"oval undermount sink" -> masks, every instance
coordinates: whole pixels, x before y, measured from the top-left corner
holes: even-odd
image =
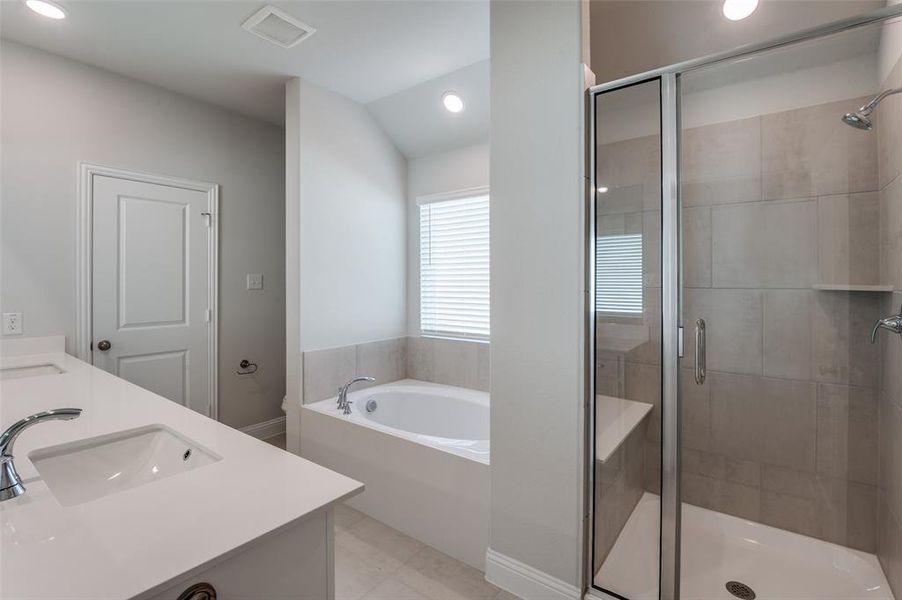
[[[151,425],[33,451],[28,456],[57,500],[64,506],[76,505],[182,473],[217,462],[220,457],[164,425]]]
[[[36,376],[56,374],[61,374],[64,372],[62,368],[52,363],[41,363],[43,364],[28,365],[9,367],[4,367],[0,368],[0,380],[11,379],[17,379]]]

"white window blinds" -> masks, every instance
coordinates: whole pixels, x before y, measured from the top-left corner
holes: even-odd
[[[422,203],[420,207],[420,300],[421,332],[428,335],[474,339],[488,339],[490,331],[489,306],[490,293],[489,260],[489,195],[479,195],[468,197]]]
[[[643,311],[642,234],[600,235],[596,240],[596,312],[617,315],[640,315]]]

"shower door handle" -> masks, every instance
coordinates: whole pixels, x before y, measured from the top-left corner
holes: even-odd
[[[695,325],[695,382],[699,385],[703,385],[706,378],[706,325],[704,319],[697,319]]]

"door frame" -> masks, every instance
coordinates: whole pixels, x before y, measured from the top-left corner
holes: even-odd
[[[207,241],[208,263],[208,305],[211,312],[207,338],[207,349],[209,357],[208,387],[210,391],[208,416],[218,421],[218,369],[219,291],[218,287],[219,271],[219,184],[209,182],[165,176],[79,161],[77,181],[76,250],[76,321],[75,356],[91,365],[93,361],[91,347],[93,324],[93,179],[95,175],[203,192],[207,197],[207,208],[210,234]]]

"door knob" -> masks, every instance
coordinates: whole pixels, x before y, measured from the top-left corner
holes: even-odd
[[[97,345],[98,350],[104,352],[108,351],[111,347],[111,343],[107,340],[101,340]]]

